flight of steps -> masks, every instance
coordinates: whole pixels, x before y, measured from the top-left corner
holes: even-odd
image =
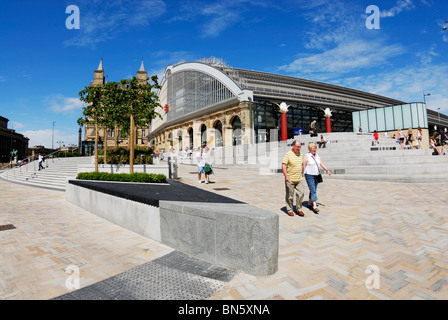
[[[0,178],[9,181],[17,183],[39,187],[42,187],[56,190],[65,191],[67,180],[75,178],[78,172],[78,165],[83,164],[90,164],[92,161],[92,157],[70,157],[68,158],[60,158],[46,159],[43,163],[45,169],[39,170],[39,165],[37,160],[20,167],[4,171],[5,172],[0,173]]]
[[[382,136],[379,137],[379,143],[372,145],[373,138],[371,134],[342,133],[332,133],[323,135],[329,141],[324,149],[318,149],[318,153],[326,165],[331,170],[332,174],[331,178],[353,180],[387,181],[416,183],[425,182],[448,182],[448,155],[436,156],[432,156],[433,149],[410,149],[408,146],[403,150],[400,145],[393,140]],[[305,149],[301,148],[303,152],[307,151],[305,143]],[[318,141],[317,136],[313,140]],[[306,137],[305,142],[310,139]]]
[[[340,133],[323,133],[324,137],[328,141],[325,148],[318,149],[318,153],[332,174],[331,179],[407,182],[417,183],[424,182],[448,182],[448,155],[438,156],[432,156],[433,149],[411,149],[407,146],[403,151],[400,145],[394,140],[380,135],[378,144],[373,144],[373,134],[361,133],[342,132]],[[285,154],[291,149],[292,139],[274,144],[265,144],[268,152],[264,153],[266,159],[270,159],[269,172],[281,172],[281,163]],[[229,161],[216,161],[212,156],[224,154],[228,151],[214,151],[210,153],[212,163],[216,162],[215,167],[224,167],[241,166],[248,170],[259,170],[262,166],[249,160],[249,155],[253,155],[254,151],[242,146],[238,146],[239,150],[233,153],[242,155],[232,164],[222,164]],[[308,142],[316,142],[320,141],[320,136],[311,138],[309,134],[294,137],[302,143],[301,153],[306,154],[308,150]],[[324,173],[324,179],[329,177]]]

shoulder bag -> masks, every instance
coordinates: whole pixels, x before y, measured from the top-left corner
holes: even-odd
[[[318,183],[322,183],[323,182],[323,178],[321,174],[319,169],[319,165],[318,165],[316,160],[315,160],[314,156],[312,156],[316,164],[317,168],[317,169],[319,173],[317,176],[317,179]]]

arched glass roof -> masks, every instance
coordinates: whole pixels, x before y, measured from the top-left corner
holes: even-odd
[[[174,120],[186,115],[233,100],[239,99],[243,96],[244,92],[236,83],[233,79],[218,69],[206,64],[195,62],[193,63],[186,63],[168,68],[166,83],[167,87],[167,101],[169,108],[167,116],[168,121]]]

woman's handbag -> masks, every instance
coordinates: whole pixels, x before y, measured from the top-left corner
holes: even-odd
[[[319,172],[319,176],[318,174],[317,179],[318,183],[322,183],[323,182],[323,178],[321,174]]]
[[[210,164],[206,163],[204,167],[204,170],[205,174],[210,175],[208,174],[213,174],[213,171]]]
[[[323,182],[323,178],[321,174],[320,173],[317,175],[317,179],[318,183],[322,183]],[[319,169],[319,167],[316,160],[315,160],[314,156],[312,156],[316,164],[318,171]]]

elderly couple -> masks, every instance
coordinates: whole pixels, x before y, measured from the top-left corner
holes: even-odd
[[[293,200],[296,199],[296,211],[299,216],[304,216],[302,209],[302,203],[305,191],[305,186],[304,177],[310,190],[308,204],[308,208],[316,214],[320,211],[317,207],[317,191],[319,171],[319,167],[321,167],[331,176],[330,172],[316,153],[317,145],[313,143],[308,144],[309,152],[304,156],[300,153],[301,145],[300,141],[295,140],[292,144],[292,150],[287,152],[282,162],[282,170],[285,177],[286,197],[286,209],[289,216],[294,216],[293,207]]]

